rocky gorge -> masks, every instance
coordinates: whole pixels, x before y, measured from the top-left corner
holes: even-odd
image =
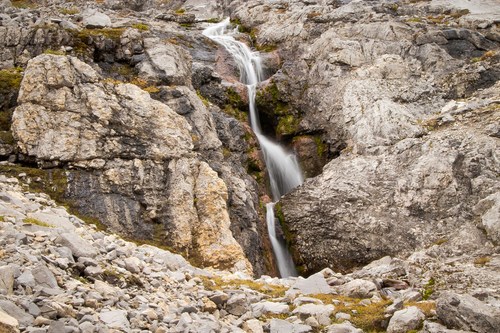
[[[500,165],[499,161],[500,117],[500,4],[496,1],[335,1],[199,0],[5,1],[0,1],[0,224],[0,331],[11,332],[470,332],[500,332]],[[259,52],[265,69],[264,81],[258,84],[255,100],[264,133],[296,153],[306,178],[305,183],[283,196],[274,207],[281,226],[277,232],[285,239],[301,277],[278,277],[265,223],[265,205],[271,201],[265,164],[256,138],[248,123],[248,97],[237,64],[226,50],[203,35],[202,30],[229,15],[240,40]]]

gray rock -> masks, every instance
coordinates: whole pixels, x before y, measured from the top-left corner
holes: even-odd
[[[493,332],[497,331],[500,326],[500,310],[488,305],[469,295],[462,295],[449,292],[445,292],[437,300],[436,309],[438,317],[447,327],[454,328],[482,333]]]
[[[291,323],[284,320],[276,319],[271,319],[270,324],[270,333],[304,333],[311,332],[312,330],[311,326],[308,325],[298,324]]]
[[[103,13],[96,11],[89,11],[83,13],[83,25],[88,28],[92,29],[97,28],[103,28],[111,26],[111,20],[109,16]]]
[[[0,310],[0,331],[4,333],[19,333],[19,324],[17,319]]]
[[[305,320],[309,317],[314,317],[321,326],[329,325],[331,322],[330,317],[333,313],[334,309],[333,305],[306,304],[300,306],[293,310],[292,314],[298,315],[301,319]]]
[[[347,322],[348,323],[335,324],[325,327],[325,332],[330,333],[363,333],[362,329],[355,328],[351,323]]]
[[[4,291],[8,294],[12,294],[13,290],[14,280],[14,271],[13,267],[9,266],[1,266],[0,269],[0,290]]]
[[[34,317],[27,313],[22,309],[19,307],[14,303],[8,300],[0,300],[0,309],[12,317],[16,319],[19,323],[19,325],[26,327],[32,324],[34,320]]]
[[[253,316],[257,318],[267,314],[280,314],[287,313],[289,312],[289,308],[288,304],[275,302],[263,301],[265,302],[260,302],[252,304],[251,307],[252,312]]]
[[[127,318],[127,312],[124,310],[113,310],[111,311],[102,311],[99,315],[99,319],[110,328],[122,330],[130,330],[130,324]]]
[[[287,292],[287,294],[293,294],[299,292],[305,295],[316,294],[328,294],[332,292],[331,288],[326,281],[325,276],[321,273],[317,273],[312,275],[306,279],[299,278],[292,286]]]
[[[32,271],[33,276],[36,284],[42,287],[53,288],[57,288],[59,287],[56,279],[54,275],[50,269],[46,266],[42,264],[38,264]]]
[[[139,273],[141,270],[140,266],[141,264],[141,260],[135,257],[129,257],[124,259],[125,263],[125,268],[132,273]]]
[[[60,245],[68,247],[72,252],[73,256],[77,258],[80,257],[93,257],[97,255],[97,250],[88,242],[76,234],[74,233],[61,233],[57,238],[55,242]]]
[[[360,279],[356,279],[347,283],[336,288],[337,292],[342,295],[355,298],[370,298],[376,293],[377,289],[376,285],[370,281]]]
[[[500,244],[500,191],[490,195],[477,203],[475,210],[481,217],[481,223],[488,235],[492,240],[498,244]]]
[[[444,326],[440,324],[435,322],[425,321],[423,327],[422,332],[425,333],[472,333],[469,331],[448,329]]]
[[[387,333],[403,333],[420,328],[426,316],[421,312],[421,310],[414,306],[412,306],[401,310],[396,311],[390,320],[387,329]]]
[[[240,316],[244,314],[248,311],[249,311],[249,305],[247,296],[244,294],[233,294],[228,300],[226,304],[226,311],[233,315]]]

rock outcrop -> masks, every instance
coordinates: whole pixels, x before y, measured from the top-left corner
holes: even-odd
[[[230,267],[248,272],[252,270],[239,245],[234,239],[229,229],[230,223],[227,210],[227,187],[209,165],[196,159],[188,122],[164,104],[151,98],[149,94],[135,85],[108,83],[100,77],[96,71],[76,58],[42,54],[29,62],[20,90],[19,105],[14,112],[12,130],[22,153],[46,165],[58,166],[64,164],[77,169],[68,172],[68,197],[75,201],[82,211],[94,214],[113,230],[137,238],[155,238],[199,260],[200,264]]]

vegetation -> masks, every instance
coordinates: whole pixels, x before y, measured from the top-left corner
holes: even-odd
[[[23,219],[23,222],[27,224],[31,224],[40,226],[44,227],[53,228],[54,226],[45,222],[39,220],[34,218],[30,218],[28,217]]]
[[[0,174],[4,174],[11,177],[17,177],[22,173],[26,174],[28,189],[33,192],[40,193],[46,193],[59,204],[65,207],[69,213],[75,215],[88,224],[94,224],[98,230],[106,230],[106,226],[102,224],[100,220],[94,217],[82,213],[76,208],[76,204],[65,196],[68,182],[67,177],[67,172],[62,169],[42,169],[19,166],[20,165],[0,165]]]
[[[424,287],[422,292],[422,296],[423,300],[428,300],[430,297],[434,292],[436,282],[434,278],[432,276]]]
[[[289,114],[290,115],[286,115],[279,118],[278,124],[276,129],[276,133],[280,135],[288,135],[293,134],[297,132],[299,127],[300,119],[295,118],[293,115]]]
[[[385,332],[384,323],[386,319],[385,314],[385,308],[392,303],[390,300],[382,300],[378,302],[373,302],[369,304],[361,304],[362,299],[352,298],[343,296],[328,294],[318,294],[310,296],[320,300],[325,304],[330,304],[335,303],[335,312],[331,319],[335,322],[335,314],[339,312],[348,313],[351,317],[350,322],[355,326],[361,329],[365,332]]]
[[[0,70],[0,94],[6,93],[13,90],[19,90],[20,85],[22,78],[22,69],[18,67],[16,68],[8,69],[4,69]]]
[[[323,141],[320,136],[315,136],[314,139],[316,145],[317,153],[318,157],[324,157],[327,152],[328,148],[328,147]]]
[[[486,256],[485,257],[481,257],[477,258],[474,260],[474,264],[478,266],[483,266],[490,262],[491,260],[491,258]]]
[[[426,317],[430,317],[434,316],[434,313],[436,309],[436,303],[433,301],[422,301],[420,302],[409,302],[405,303],[406,308],[407,307],[414,306],[418,308],[424,313]]]
[[[273,298],[283,297],[285,293],[288,288],[284,286],[278,285],[267,284],[251,280],[237,279],[225,280],[218,276],[214,276],[210,278],[205,276],[199,276],[205,288],[212,291],[229,289],[233,289],[248,288]]]
[[[65,55],[65,52],[61,50],[46,49],[43,53],[45,54],[58,55]]]
[[[36,1],[28,0],[12,0],[11,2],[13,7],[20,8],[25,8],[23,9],[32,8],[36,8],[37,6]]]
[[[198,98],[199,96],[199,98],[203,103],[207,108],[210,104],[210,103],[207,98],[204,97],[199,90],[196,91]]]
[[[147,25],[142,23],[135,23],[137,24],[133,24],[132,27],[138,30],[143,31],[149,31],[150,29],[151,28]]]
[[[59,11],[61,14],[70,15],[78,14],[80,12],[78,8],[73,6],[74,7],[66,8],[61,8]]]
[[[97,37],[101,36],[106,37],[115,41],[118,41],[125,30],[125,28],[103,28],[101,29],[82,29],[81,31],[77,31],[76,33],[76,37],[81,40],[85,41],[89,38],[93,37]]]

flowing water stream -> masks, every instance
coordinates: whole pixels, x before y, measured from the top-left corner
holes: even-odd
[[[263,135],[255,103],[257,85],[262,79],[262,67],[259,53],[251,51],[247,45],[235,39],[236,29],[229,29],[230,25],[229,17],[223,21],[204,30],[203,34],[226,48],[236,61],[240,71],[240,81],[246,85],[248,90],[250,121],[252,129],[256,135],[263,153],[269,176],[273,202],[266,205],[266,218],[269,235],[271,241],[281,277],[296,276],[297,274],[293,261],[283,240],[276,235],[274,209],[275,202],[283,195],[302,183],[303,177],[295,155],[287,151],[277,143]]]

